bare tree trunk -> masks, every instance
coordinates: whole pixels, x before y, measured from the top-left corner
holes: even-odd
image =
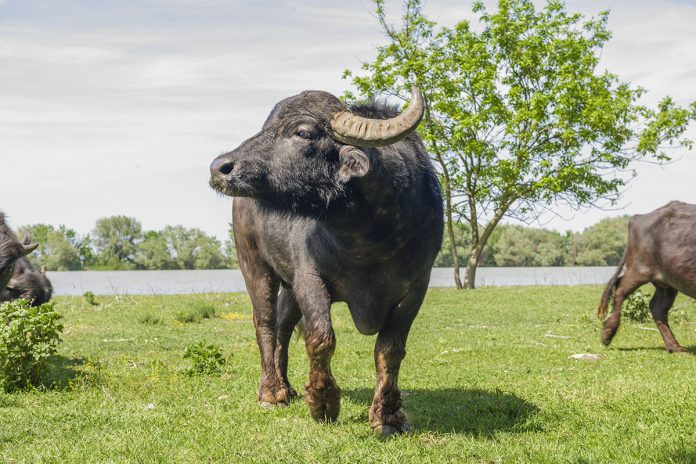
[[[464,284],[467,289],[475,289],[475,285],[476,273],[479,263],[483,248],[484,247],[479,248],[479,244],[472,249],[467,262],[465,273],[465,277]]]
[[[508,203],[496,211],[494,216],[491,220],[485,227],[482,234],[478,237],[478,228],[472,228],[473,245],[468,258],[465,274],[465,279],[464,284],[466,289],[475,289],[475,284],[476,272],[480,262],[481,255],[493,231],[500,221],[510,205]]]
[[[450,243],[450,247],[452,255],[454,271],[453,273],[456,289],[463,289],[460,274],[460,261],[455,239],[454,229],[452,200],[451,187],[451,181],[447,167],[447,166],[439,152],[436,152],[436,158],[442,169],[442,173],[444,182],[445,212],[447,220],[446,223],[446,229]]]
[[[451,243],[451,249],[453,260],[453,266],[454,270],[453,273],[456,289],[463,289],[460,274],[460,265],[458,253],[455,242],[454,230],[451,213],[448,214],[447,227],[448,236]]]
[[[447,222],[446,226],[451,248],[452,258],[453,258],[454,276],[455,285],[458,290],[463,289],[460,274],[460,264],[457,247],[456,246],[454,230],[452,209],[451,200],[451,192],[449,186],[446,182],[445,190]]]

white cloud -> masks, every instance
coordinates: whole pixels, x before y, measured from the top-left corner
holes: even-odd
[[[6,2],[0,22],[0,171],[0,207],[11,216],[13,225],[41,222],[64,223],[86,233],[99,217],[114,214],[131,214],[153,229],[176,223],[200,227],[223,238],[230,218],[230,201],[219,197],[207,187],[207,165],[218,153],[232,148],[257,130],[276,101],[310,87],[340,94],[349,84],[339,78],[344,68],[355,69],[374,56],[374,46],[385,41],[372,15],[372,3],[364,0],[349,7],[338,1],[256,2],[147,0],[129,4],[64,0],[55,2]],[[572,1],[568,9],[593,13],[606,6],[613,8],[610,23],[614,36],[603,56],[604,65],[628,80],[651,90],[648,99],[671,93],[682,104],[696,99],[690,71],[696,70],[696,38],[691,32],[696,16],[694,5],[682,2]],[[677,164],[664,167],[639,166],[639,176],[626,196],[627,212],[645,211],[674,198],[696,203],[689,173],[696,172],[696,162],[690,154]],[[458,0],[432,0],[426,3],[426,14],[448,25],[458,18],[471,17],[468,6]],[[578,229],[610,213],[593,211],[576,215],[572,223],[553,220],[552,227]],[[388,2],[394,23],[398,21],[400,0]]]

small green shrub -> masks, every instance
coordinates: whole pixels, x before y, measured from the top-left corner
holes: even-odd
[[[622,307],[622,316],[631,321],[642,323],[650,321],[652,317],[649,307],[649,303],[651,296],[639,290],[638,290],[624,300]]]
[[[4,390],[9,391],[35,385],[46,368],[50,357],[56,352],[63,326],[58,321],[63,317],[54,310],[54,303],[47,303],[37,307],[32,307],[24,298],[0,304],[0,375],[2,375]]]
[[[209,319],[216,316],[216,311],[214,307],[204,304],[198,304],[191,308],[184,310],[177,311],[174,316],[176,321],[183,323],[197,323],[204,319]]]
[[[176,321],[183,323],[196,323],[201,321],[202,317],[196,311],[190,310],[180,310],[175,313],[174,317]]]
[[[139,323],[146,325],[158,325],[164,322],[162,316],[152,313],[148,312],[141,315],[138,319]]]
[[[205,304],[200,304],[195,306],[195,311],[200,315],[202,319],[207,319],[212,318],[216,316],[216,309],[212,306]]]
[[[183,357],[192,361],[193,365],[188,371],[189,375],[219,374],[226,362],[219,347],[211,344],[207,345],[202,341],[196,344],[188,346],[185,351]]]
[[[96,306],[100,303],[96,302],[96,301],[94,293],[90,291],[86,291],[83,295],[84,301],[90,306]]]

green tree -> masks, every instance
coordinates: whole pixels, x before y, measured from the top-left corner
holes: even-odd
[[[136,255],[138,244],[142,238],[142,228],[141,223],[134,218],[120,215],[98,219],[93,233],[94,239],[94,245],[97,253],[96,260],[100,265],[113,269],[133,269],[135,266]]]
[[[623,216],[604,219],[585,229],[582,233],[574,235],[571,253],[574,265],[587,266],[617,266],[622,256],[627,242],[627,231],[629,216]]]
[[[479,15],[480,27],[474,27],[465,19],[451,28],[438,26],[422,15],[421,0],[405,0],[402,27],[397,28],[387,24],[384,0],[375,0],[378,21],[387,34],[387,45],[378,46],[376,60],[363,64],[363,76],[346,71],[343,77],[350,77],[362,98],[383,94],[406,100],[410,86],[417,85],[427,101],[425,119],[418,130],[440,171],[457,287],[474,288],[476,271],[487,243],[500,221],[506,217],[529,222],[551,205],[566,204],[576,208],[603,201],[616,202],[627,179],[621,175],[634,161],[647,158],[658,161],[669,160],[667,149],[692,144],[682,137],[691,120],[696,119],[696,101],[688,108],[679,107],[667,96],[654,109],[639,103],[645,90],[620,81],[616,75],[598,68],[601,51],[612,35],[607,27],[608,11],[587,20],[580,15],[567,13],[563,1],[553,0],[537,10],[531,0],[499,0],[497,12],[489,13],[481,2],[474,2],[473,11]],[[468,223],[470,232],[464,284],[459,277],[459,253],[454,235],[454,223]],[[352,93],[346,93],[347,100],[357,99]]]
[[[495,262],[497,266],[561,266],[565,264],[565,255],[564,238],[560,233],[548,230],[525,227],[518,225],[502,225],[498,227],[500,233],[498,239],[491,248]]]
[[[195,228],[190,229],[180,226],[168,226],[163,229],[162,234],[173,257],[177,268],[184,269],[217,269],[226,267],[226,261],[221,249],[221,244],[216,238],[209,236],[199,229]]]
[[[27,257],[36,267],[51,271],[58,271],[79,270],[83,268],[83,264],[91,258],[90,240],[88,235],[80,236],[73,230],[61,225],[56,229],[53,225],[41,224],[22,226],[19,231],[21,236],[25,233],[31,234],[33,241],[39,243],[38,249]]]
[[[170,251],[168,245],[166,238],[163,233],[156,231],[147,231],[144,235],[142,241],[138,243],[135,259],[135,264],[139,269],[158,270],[165,270],[177,268],[175,260]]]

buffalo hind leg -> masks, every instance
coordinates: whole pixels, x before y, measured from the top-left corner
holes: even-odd
[[[283,404],[289,403],[289,401],[297,396],[296,392],[291,386],[287,376],[288,360],[288,349],[294,328],[301,318],[301,313],[299,307],[292,290],[286,288],[282,288],[279,293],[277,307],[277,334],[275,348],[275,365],[277,377],[283,384],[284,393],[284,398],[279,398]]]
[[[340,409],[340,389],[336,383],[331,371],[331,359],[335,351],[336,341],[330,318],[331,300],[329,294],[324,284],[315,272],[307,272],[297,275],[293,287],[294,294],[305,321],[305,340],[307,353],[309,361],[309,380],[305,386],[305,394],[304,398],[309,408],[311,416],[318,421],[333,421],[337,419]]]
[[[404,300],[393,309],[385,325],[378,335],[374,352],[374,356],[376,371],[376,387],[369,414],[370,425],[375,432],[383,436],[388,436],[397,433],[404,433],[410,430],[406,415],[402,409],[401,393],[398,387],[398,379],[401,363],[407,353],[405,347],[409,331],[421,305],[427,289],[427,278],[424,283],[412,289]]]
[[[688,351],[678,343],[671,330],[668,323],[668,312],[672,305],[677,295],[677,290],[670,288],[663,288],[657,287],[654,295],[650,302],[650,308],[653,318],[664,341],[667,351],[671,353],[677,352],[685,353]]]
[[[609,345],[616,333],[620,324],[621,309],[624,300],[632,293],[642,285],[649,281],[633,273],[630,268],[619,280],[614,295],[614,307],[612,312],[604,322],[604,326],[601,332],[601,341],[605,346]]]

